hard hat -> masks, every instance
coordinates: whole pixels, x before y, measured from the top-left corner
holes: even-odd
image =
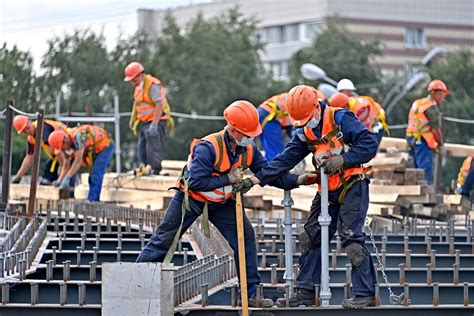
[[[288,94],[288,98],[287,102],[288,112],[291,124],[298,127],[305,125],[313,116],[314,111],[317,110],[320,112],[321,110],[318,100],[318,96],[317,91],[315,88],[305,85],[297,85],[290,90]]]
[[[14,117],[13,121],[13,125],[18,134],[22,133],[25,129],[29,120],[29,119],[27,116],[23,115],[18,115]]]
[[[434,80],[430,82],[427,89],[429,93],[430,92],[440,90],[444,92],[448,95],[450,94],[450,93],[447,87],[443,81],[439,80]]]
[[[326,98],[324,94],[320,91],[316,89],[317,94],[318,98],[318,100],[323,100],[323,102]]]
[[[228,124],[234,128],[238,131],[249,137],[255,137],[261,134],[262,130],[261,126],[259,122],[259,117],[258,113],[256,109],[250,102],[242,100],[238,100],[229,105],[224,111],[224,117]]]
[[[348,90],[355,91],[356,89],[352,81],[348,79],[344,78],[339,81],[337,85],[337,90],[339,91],[344,90]]]
[[[128,64],[125,69],[125,76],[124,81],[128,82],[129,81],[130,81],[138,75],[144,71],[144,67],[138,62],[132,62]]]
[[[343,108],[347,108],[348,106],[349,98],[346,94],[339,92],[334,93],[329,99],[329,105],[333,107]]]
[[[48,138],[48,145],[54,148],[55,152],[55,154],[59,154],[62,148],[62,144],[63,144],[66,133],[62,130],[58,130],[51,133]]]

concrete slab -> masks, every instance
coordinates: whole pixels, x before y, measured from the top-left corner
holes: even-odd
[[[169,265],[164,265],[160,263],[135,263],[119,262],[117,263],[103,263],[102,268],[102,315],[106,316],[129,315],[159,315],[166,316],[173,315],[174,303],[174,268]]]

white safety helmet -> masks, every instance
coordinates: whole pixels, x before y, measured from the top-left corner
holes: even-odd
[[[355,91],[356,89],[352,81],[346,78],[344,78],[339,81],[337,85],[337,89],[338,91],[347,90]]]

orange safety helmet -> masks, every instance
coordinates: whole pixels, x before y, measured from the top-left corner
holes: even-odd
[[[250,137],[255,137],[261,134],[262,130],[261,126],[259,122],[259,117],[258,113],[256,109],[249,101],[239,100],[234,102],[230,105],[224,110],[224,117],[228,124],[234,128],[238,131]]]
[[[349,98],[345,93],[337,92],[336,91],[329,99],[329,105],[333,107],[343,108],[347,108],[348,106]]]
[[[55,154],[59,154],[60,150],[61,152],[63,141],[64,143],[64,138],[66,137],[66,133],[62,130],[58,130],[51,133],[48,138],[48,142],[49,146],[53,147],[55,151]]]
[[[13,121],[13,125],[18,134],[21,134],[25,129],[29,120],[29,119],[27,116],[23,115],[18,115],[14,117]]]
[[[144,68],[139,62],[135,62],[135,61],[128,64],[125,69],[125,76],[124,81],[128,82],[130,81],[138,75],[143,72],[144,72]]]
[[[306,124],[313,116],[314,110],[321,111],[320,103],[319,105],[317,91],[315,88],[305,85],[297,85],[290,90],[288,94],[287,105],[291,124],[297,127],[300,127]]]
[[[446,85],[443,81],[439,80],[434,80],[430,82],[427,89],[429,93],[430,92],[440,90],[444,92],[448,95],[450,94],[450,93]]]

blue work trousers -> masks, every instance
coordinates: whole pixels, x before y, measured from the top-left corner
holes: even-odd
[[[162,168],[163,152],[165,135],[165,131],[167,120],[160,120],[158,127],[158,134],[154,136],[150,135],[149,130],[151,123],[152,122],[140,123],[139,129],[138,152],[138,156],[140,164],[146,165],[150,165],[152,167],[154,174],[159,174]]]
[[[338,231],[343,248],[352,243],[359,243],[363,248],[365,255],[363,263],[358,267],[352,266],[351,276],[354,296],[375,296],[376,273],[371,256],[365,245],[366,235],[363,230],[369,202],[368,179],[357,182],[349,189],[344,199],[343,203],[339,204],[338,199],[342,188],[329,192],[329,214],[331,217],[331,222],[329,226],[329,240],[331,240],[337,230]],[[308,290],[314,291],[314,285],[321,283],[321,227],[318,221],[318,217],[321,212],[321,198],[319,192],[313,200],[309,217],[304,227],[312,242],[312,247],[306,254],[302,254],[299,260],[300,272],[297,278],[296,287]]]
[[[162,262],[172,244],[182,219],[182,211],[181,207],[184,195],[182,192],[177,192],[170,203],[163,219],[138,257],[136,262]],[[229,200],[223,204],[209,203],[208,208],[209,221],[214,224],[228,242],[234,252],[235,263],[239,275],[239,258],[237,238],[236,212],[235,209],[236,205],[234,200]],[[260,282],[260,277],[257,268],[258,265],[254,230],[247,217],[244,211],[244,225],[245,251],[248,291],[249,297],[255,295],[257,286]],[[204,203],[189,198],[191,210],[186,212],[181,232],[181,236],[202,213]]]
[[[408,148],[409,150],[409,154],[413,159],[415,168],[420,168],[424,170],[424,177],[428,184],[432,184],[433,168],[433,149],[429,148],[425,140],[422,138],[420,142],[416,142],[414,137],[407,137]]]
[[[89,186],[88,201],[99,201],[100,197],[101,189],[104,175],[113,156],[115,147],[112,142],[108,147],[99,152],[95,158],[88,180],[89,182]]]
[[[262,144],[263,149],[265,152],[265,157],[269,162],[284,150],[285,146],[283,138],[282,128],[280,124],[277,120],[272,120],[268,122],[264,126],[262,133],[259,137]]]

